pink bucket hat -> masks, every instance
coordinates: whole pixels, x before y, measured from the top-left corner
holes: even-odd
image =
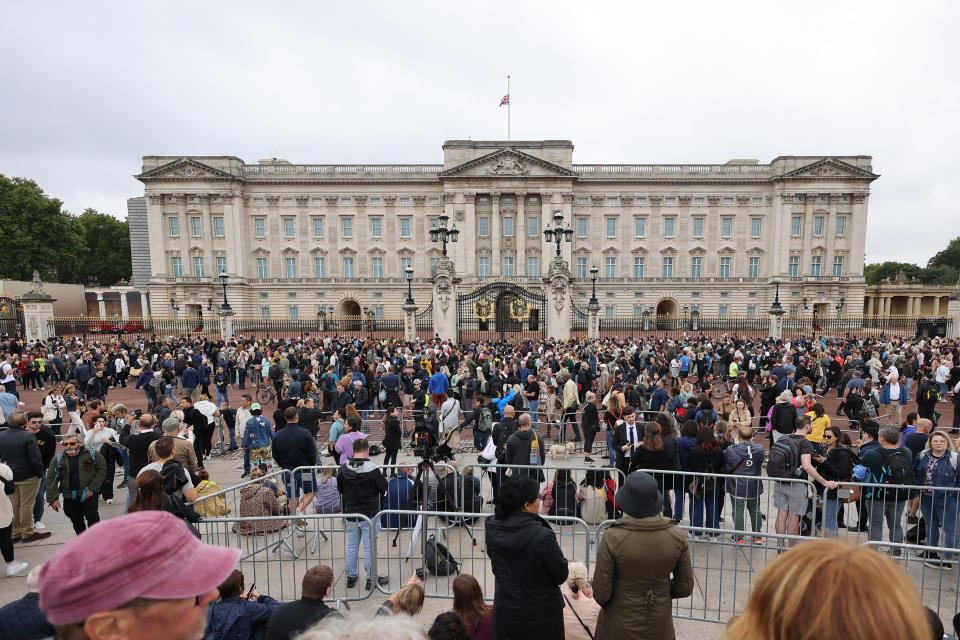
[[[237,549],[205,544],[196,538],[182,520],[167,512],[150,510],[127,515],[98,523],[62,546],[45,562],[39,576],[39,605],[52,625],[72,624],[84,621],[93,613],[112,610],[137,598],[165,600],[186,598],[204,594],[222,583],[237,565],[241,551]]]

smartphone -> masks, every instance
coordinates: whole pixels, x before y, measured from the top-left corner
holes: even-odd
[[[251,586],[246,595],[246,600],[249,600],[250,597],[255,588],[255,583],[254,581],[251,585]]]

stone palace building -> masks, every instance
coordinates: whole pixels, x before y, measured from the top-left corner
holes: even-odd
[[[291,318],[324,313],[399,315],[407,293],[405,267],[413,267],[413,296],[421,310],[431,302],[430,271],[441,257],[441,244],[430,241],[429,232],[445,214],[460,232],[458,242],[447,245],[463,292],[490,278],[507,278],[541,291],[555,247],[542,233],[559,210],[573,238],[559,247],[573,277],[573,304],[586,306],[591,294],[590,267],[598,267],[597,293],[601,317],[651,313],[667,315],[696,311],[705,316],[763,316],[773,301],[778,281],[780,302],[788,313],[864,313],[863,269],[870,183],[877,178],[869,156],[781,156],[764,165],[754,160],[733,160],[720,164],[574,164],[572,141],[448,141],[443,143],[443,164],[384,165],[295,164],[275,158],[251,164],[232,156],[145,156],[138,179],[144,184],[144,198],[132,198],[129,204],[135,285],[148,287],[151,314],[211,315],[222,301],[221,272],[227,273],[227,300],[238,314]]]

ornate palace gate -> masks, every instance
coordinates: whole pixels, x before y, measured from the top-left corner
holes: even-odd
[[[474,289],[457,297],[458,342],[510,340],[538,340],[546,337],[546,298],[542,293],[525,287],[511,280],[485,281]]]
[[[14,298],[4,296],[0,298],[0,335],[6,334],[12,337],[18,336],[22,333],[24,320],[23,312],[23,308],[19,300]]]

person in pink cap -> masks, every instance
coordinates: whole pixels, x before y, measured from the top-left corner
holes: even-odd
[[[199,541],[179,518],[164,511],[144,511],[101,522],[59,548],[44,564],[39,577],[39,606],[62,640],[200,640],[203,636],[208,604],[219,597],[217,586],[229,576],[239,560],[241,550],[205,544]]]

